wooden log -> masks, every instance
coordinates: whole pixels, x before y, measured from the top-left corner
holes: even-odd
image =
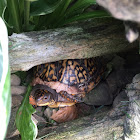
[[[9,52],[10,64],[11,72],[20,71],[26,71],[33,67],[34,66],[44,63],[56,61],[64,59],[88,58],[93,57],[105,55],[123,51],[134,48],[137,46],[133,44],[129,44],[125,38],[122,22],[114,20],[109,19],[91,20],[78,23],[72,24],[67,27],[62,28],[43,31],[30,32],[18,34],[14,34],[11,36],[9,36]]]
[[[109,111],[110,111],[110,107],[106,107],[99,110],[98,113],[96,113],[92,115],[78,119],[73,121],[58,125],[59,126],[47,127],[45,128],[40,130],[39,133],[38,138],[44,136],[44,140],[56,140],[54,139],[61,140],[84,140],[112,140],[114,139],[121,140],[123,136],[123,126],[124,116],[122,115],[110,118],[108,115]]]

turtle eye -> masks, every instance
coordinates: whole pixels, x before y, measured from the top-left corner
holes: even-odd
[[[48,97],[44,97],[45,100],[49,98]]]
[[[44,101],[47,102],[50,100],[50,95],[46,95],[46,93],[43,98]]]

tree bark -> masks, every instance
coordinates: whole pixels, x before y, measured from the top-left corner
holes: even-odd
[[[10,45],[9,48],[9,52],[10,64],[11,72],[20,71],[26,71],[34,66],[45,63],[50,62],[56,61],[64,59],[70,59],[70,58],[74,59],[87,58],[105,55],[128,50],[137,47],[133,44],[129,44],[125,38],[122,22],[114,20],[110,19],[99,19],[86,21],[69,25],[70,26],[57,29],[53,29],[44,31],[37,31],[18,34],[14,34],[11,36],[9,36]]]

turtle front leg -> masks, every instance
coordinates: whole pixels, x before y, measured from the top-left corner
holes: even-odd
[[[63,108],[59,108],[59,110],[57,111],[53,111],[53,113],[51,117],[51,119],[55,120],[56,122],[61,123],[73,120],[77,118],[78,116],[78,111],[75,105],[71,106],[67,106]]]

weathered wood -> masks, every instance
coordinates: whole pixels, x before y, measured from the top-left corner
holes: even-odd
[[[107,115],[110,109],[109,107],[107,108],[102,108],[99,112],[92,115],[75,120],[64,124],[60,124],[59,126],[50,127],[42,129],[39,132],[39,136],[37,137],[45,136],[44,140],[56,140],[54,139],[61,140],[73,140],[71,139],[78,140],[113,140],[114,138],[118,140],[122,140],[123,134],[123,126],[124,116],[119,115],[121,116],[113,117],[111,118]]]
[[[125,38],[124,34],[124,30],[122,25],[121,22],[115,20],[108,19],[104,20],[100,19],[101,20],[91,20],[79,23],[77,23],[73,24],[68,27],[50,30],[36,32],[32,32],[17,34],[13,34],[13,35],[9,37],[10,44],[9,48],[9,52],[10,64],[11,72],[20,71],[18,70],[25,71],[26,71],[33,67],[33,66],[38,65],[44,63],[56,61],[64,59],[68,59],[85,58],[100,56],[102,55],[109,54],[126,50],[136,47],[135,45],[131,44],[129,44]]]
[[[122,20],[131,21],[140,22],[140,0],[134,1],[136,0],[97,0],[98,5],[99,4],[108,10],[114,17]]]

